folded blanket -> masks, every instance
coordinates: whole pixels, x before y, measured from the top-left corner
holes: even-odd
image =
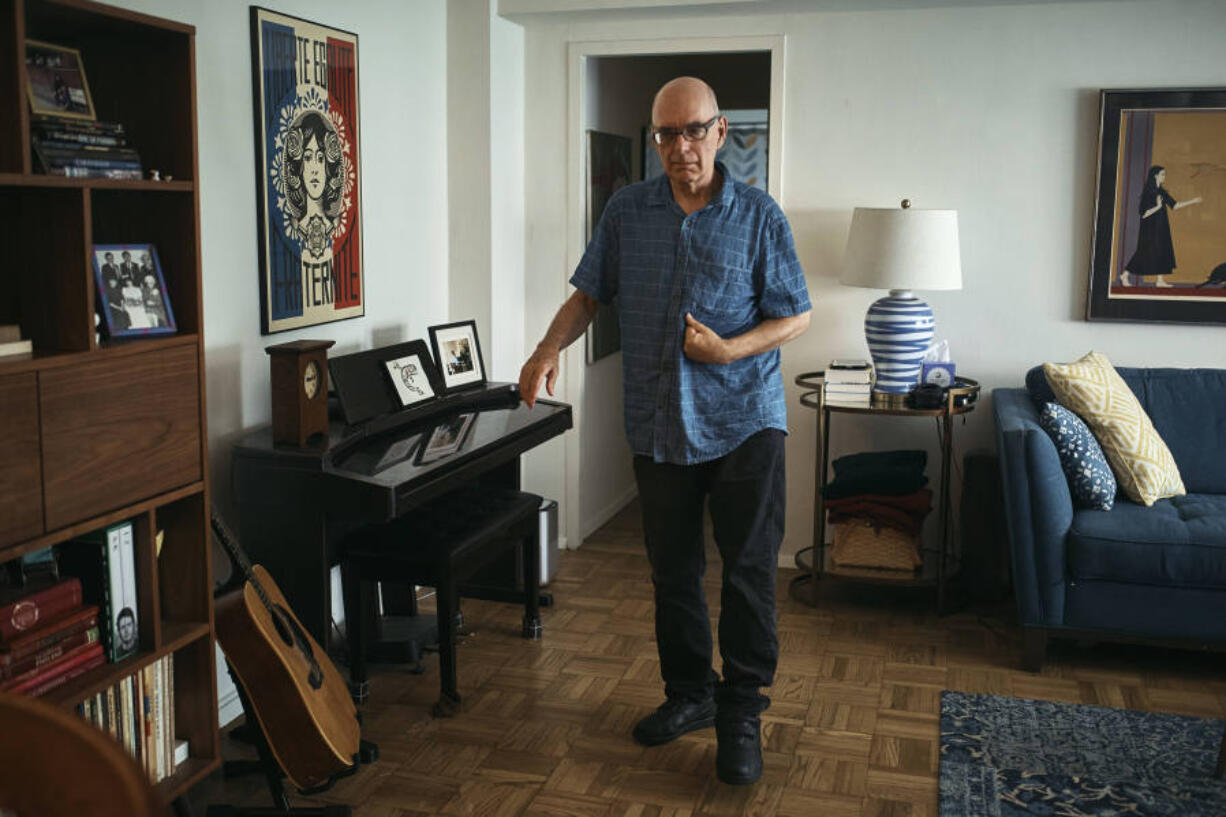
[[[924,488],[910,494],[896,495],[865,494],[827,500],[825,506],[831,523],[836,524],[854,520],[867,520],[878,526],[889,526],[916,536],[921,531],[924,519],[931,510],[933,493],[930,489]]]
[[[926,464],[927,452],[922,450],[900,450],[883,452],[864,452],[840,457],[833,462],[835,477],[826,487],[823,494],[827,499],[842,498],[863,494],[895,495],[912,494],[927,484],[927,478],[923,473]]]

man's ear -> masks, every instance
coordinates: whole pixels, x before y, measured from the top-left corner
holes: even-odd
[[[721,115],[717,126],[719,135],[717,148],[722,148],[725,143],[728,134],[729,126],[726,117]]]

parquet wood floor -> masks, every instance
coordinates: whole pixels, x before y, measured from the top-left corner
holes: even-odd
[[[427,656],[427,674],[416,677],[396,667],[372,667],[371,700],[365,708],[365,735],[379,744],[382,758],[322,796],[295,799],[296,804],[348,803],[359,817],[734,817],[800,817],[936,817],[940,691],[948,689],[1216,717],[1226,716],[1226,656],[1127,646],[1054,645],[1042,674],[1020,671],[1020,637],[1009,605],[936,617],[927,598],[911,599],[864,587],[845,586],[827,594],[816,609],[791,601],[785,589],[795,570],[780,570],[778,585],[781,657],[770,708],[764,715],[765,775],[754,787],[728,787],[714,779],[714,731],[695,732],[663,748],[641,748],[630,739],[632,724],[661,702],[648,565],[641,544],[637,505],[631,505],[576,551],[563,554],[558,575],[550,585],[557,605],[543,610],[544,638],[533,643],[519,638],[521,607],[465,600],[466,637],[457,654],[463,710],[455,719],[432,720],[429,710],[438,693],[437,657]],[[224,781],[219,772],[191,794],[201,815],[207,803],[269,805],[258,779]],[[707,569],[712,621],[718,616],[718,557],[712,548]],[[224,738],[226,756],[250,756],[250,750]]]

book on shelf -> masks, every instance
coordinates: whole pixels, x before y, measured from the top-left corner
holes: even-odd
[[[78,704],[76,710],[81,717],[118,742],[144,769],[151,782],[156,783],[173,773],[175,767],[186,758],[187,749],[178,747],[181,742],[174,739],[175,731],[173,688],[173,655],[169,655],[149,664]]]
[[[0,357],[12,355],[32,353],[33,348],[31,339],[22,339],[20,326],[15,324],[0,325]]]
[[[31,696],[39,696],[66,683],[71,680],[105,663],[106,660],[101,643],[95,641],[74,650],[26,677],[11,680],[0,687],[0,691],[9,692]]]
[[[871,384],[867,383],[828,383],[824,384],[824,390],[827,395],[839,394],[854,395],[871,394]]]
[[[113,662],[122,660],[135,652],[139,643],[133,524],[129,521],[124,521],[80,538],[61,547],[61,570],[66,574],[78,577],[82,585],[85,599],[99,607],[101,616],[100,628],[108,659]]]
[[[34,116],[31,123],[31,139],[32,151],[43,174],[83,177],[142,178],[142,165],[138,151],[128,145],[123,127],[117,123],[85,122]]]
[[[33,350],[32,340],[26,339],[0,343],[0,357],[4,357],[22,354],[31,354]]]
[[[871,382],[872,376],[872,367],[866,363],[862,368],[846,366],[839,367],[834,364],[838,361],[833,361],[823,374],[823,379],[826,384],[867,384]]]
[[[37,626],[17,636],[0,643],[0,669],[35,654],[64,640],[98,625],[98,607],[93,605],[87,605],[72,610],[58,617],[48,618]]]
[[[65,129],[79,132],[92,133],[101,133],[113,135],[125,135],[126,129],[122,123],[99,120],[90,120],[60,117],[48,114],[33,113],[31,117],[31,127],[37,129]]]
[[[99,632],[96,625],[85,630],[73,633],[56,642],[36,652],[15,658],[8,654],[0,655],[0,681],[5,682],[22,678],[70,653],[79,648],[95,643],[99,640]]]
[[[0,643],[11,650],[13,640],[34,629],[41,622],[45,622],[73,610],[82,605],[82,583],[74,577],[50,583],[40,583],[35,589],[28,586],[11,588],[0,599]]]

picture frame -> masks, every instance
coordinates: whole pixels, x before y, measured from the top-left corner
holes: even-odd
[[[608,201],[615,192],[633,181],[632,158],[632,140],[625,136],[589,130],[587,134],[588,201],[587,226],[587,241],[590,242]],[[620,322],[616,304],[601,304],[586,332],[585,346],[586,362],[589,366],[621,349]]]
[[[463,413],[447,419],[435,424],[431,431],[423,436],[415,461],[417,465],[427,465],[452,456],[463,448],[475,423],[477,413]]]
[[[61,46],[28,38],[25,42],[25,55],[27,82],[27,93],[32,114],[65,118],[96,121],[96,113],[80,52],[76,49]]]
[[[1226,164],[1226,88],[1193,88],[1189,89],[1108,89],[1100,92],[1100,121],[1095,214],[1086,314],[1088,320],[1205,324],[1226,324],[1226,175],[1206,171]]]
[[[430,344],[443,386],[444,392],[448,393],[483,386],[487,381],[475,320],[469,320],[429,327]]]
[[[255,6],[250,11],[255,133],[261,332],[267,334],[365,316],[361,209],[358,44],[357,34]]]
[[[383,364],[402,407],[410,406],[436,397],[433,386],[436,379],[431,370],[433,364],[428,355],[413,353],[392,359],[384,360]]]
[[[108,336],[112,338],[125,338],[172,335],[177,333],[177,325],[156,247],[152,244],[94,244],[91,253],[98,296],[97,310],[100,314]]]

